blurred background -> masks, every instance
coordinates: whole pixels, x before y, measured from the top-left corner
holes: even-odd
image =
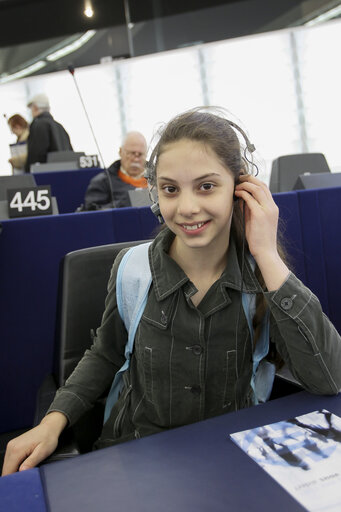
[[[341,117],[341,73],[339,52],[341,47],[341,1],[250,0],[227,1],[129,0],[0,0],[0,174],[11,174],[9,144],[16,142],[5,119],[18,112],[29,120],[27,101],[34,94],[44,92],[50,97],[52,115],[68,130],[74,150],[94,154],[98,153],[76,86],[76,81],[85,104],[106,166],[115,159],[123,136],[129,130],[140,130],[150,143],[157,128],[177,113],[198,105],[217,105],[226,108],[245,129],[257,149],[263,181],[268,181],[272,160],[281,155],[304,152],[323,152],[333,172],[341,171],[338,122]],[[74,78],[69,71],[68,67],[75,67]]]

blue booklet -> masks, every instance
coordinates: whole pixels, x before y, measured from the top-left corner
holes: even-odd
[[[304,507],[310,512],[341,512],[341,418],[324,409],[286,420],[229,435],[231,439],[257,463]]]

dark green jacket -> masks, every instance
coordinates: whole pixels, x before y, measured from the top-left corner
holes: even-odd
[[[157,236],[150,248],[149,257],[153,280],[147,304],[136,334],[134,351],[129,369],[124,378],[125,386],[104,427],[97,448],[150,434],[166,429],[194,422],[251,405],[252,350],[248,326],[241,304],[241,275],[234,240],[230,241],[227,266],[221,277],[210,289],[197,308],[192,304],[191,296],[197,291],[183,271],[167,254],[173,235],[167,228]],[[279,290],[264,293],[270,309],[270,336],[295,377],[307,390],[322,394],[336,394],[341,386],[341,340],[336,330],[322,312],[319,300],[291,273]],[[109,281],[105,312],[94,345],[85,354],[82,360],[64,386],[58,392],[50,409],[64,412],[72,424],[109,388],[116,372],[123,364],[127,333],[117,311],[115,288],[117,268],[123,254],[116,259]],[[248,263],[246,262],[243,290],[254,293],[262,291]]]

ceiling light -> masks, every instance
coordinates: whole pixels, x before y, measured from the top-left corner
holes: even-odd
[[[90,1],[88,0],[86,0],[84,8],[84,15],[87,17],[91,18],[93,16],[94,12]]]
[[[306,26],[314,26],[314,25],[322,23],[337,17],[341,15],[341,5],[336,6],[336,7],[324,12],[321,15],[317,16],[304,24]]]
[[[9,75],[7,75],[0,77],[0,83],[5,83],[13,80],[18,79],[31,74],[37,71],[46,66],[46,62],[42,60],[41,60],[37,62],[20,70],[19,71]]]
[[[50,61],[55,61],[75,51],[81,47],[88,41],[96,34],[96,30],[89,30],[78,39],[73,42],[70,44],[61,48],[54,52],[46,56],[46,60]]]

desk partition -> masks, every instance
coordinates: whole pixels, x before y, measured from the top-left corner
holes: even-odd
[[[55,171],[34,173],[34,175],[37,185],[51,185],[51,195],[57,198],[59,213],[73,213],[80,205],[84,203],[84,198],[86,190],[91,179],[100,172],[103,170],[97,168],[95,169],[82,169],[63,171]]]
[[[306,191],[298,192],[299,206],[299,212],[302,228],[302,234],[306,277],[305,282],[318,297],[321,302],[324,311],[330,318],[341,334],[341,187],[336,188]]]
[[[3,221],[0,239],[0,324],[1,328],[0,345],[1,349],[0,362],[0,433],[32,425],[37,391],[44,377],[52,371],[53,366],[54,344],[58,283],[60,263],[65,254],[77,249],[118,242],[144,239],[150,238],[157,222],[149,208],[123,208],[118,210],[109,210]]]
[[[34,414],[36,393],[45,376],[53,370],[55,328],[59,266],[64,255],[76,249],[118,242],[151,238],[158,223],[148,208],[122,208],[122,209],[88,212],[36,218],[14,219],[2,222],[2,232],[0,236],[0,324],[1,328],[0,345],[0,433],[31,426]],[[284,193],[273,195],[280,209],[281,222],[287,242],[286,246],[296,274],[319,298],[326,314],[330,317],[337,329],[341,332],[340,298],[341,282],[340,264],[341,244],[340,230],[341,222],[341,188]]]

